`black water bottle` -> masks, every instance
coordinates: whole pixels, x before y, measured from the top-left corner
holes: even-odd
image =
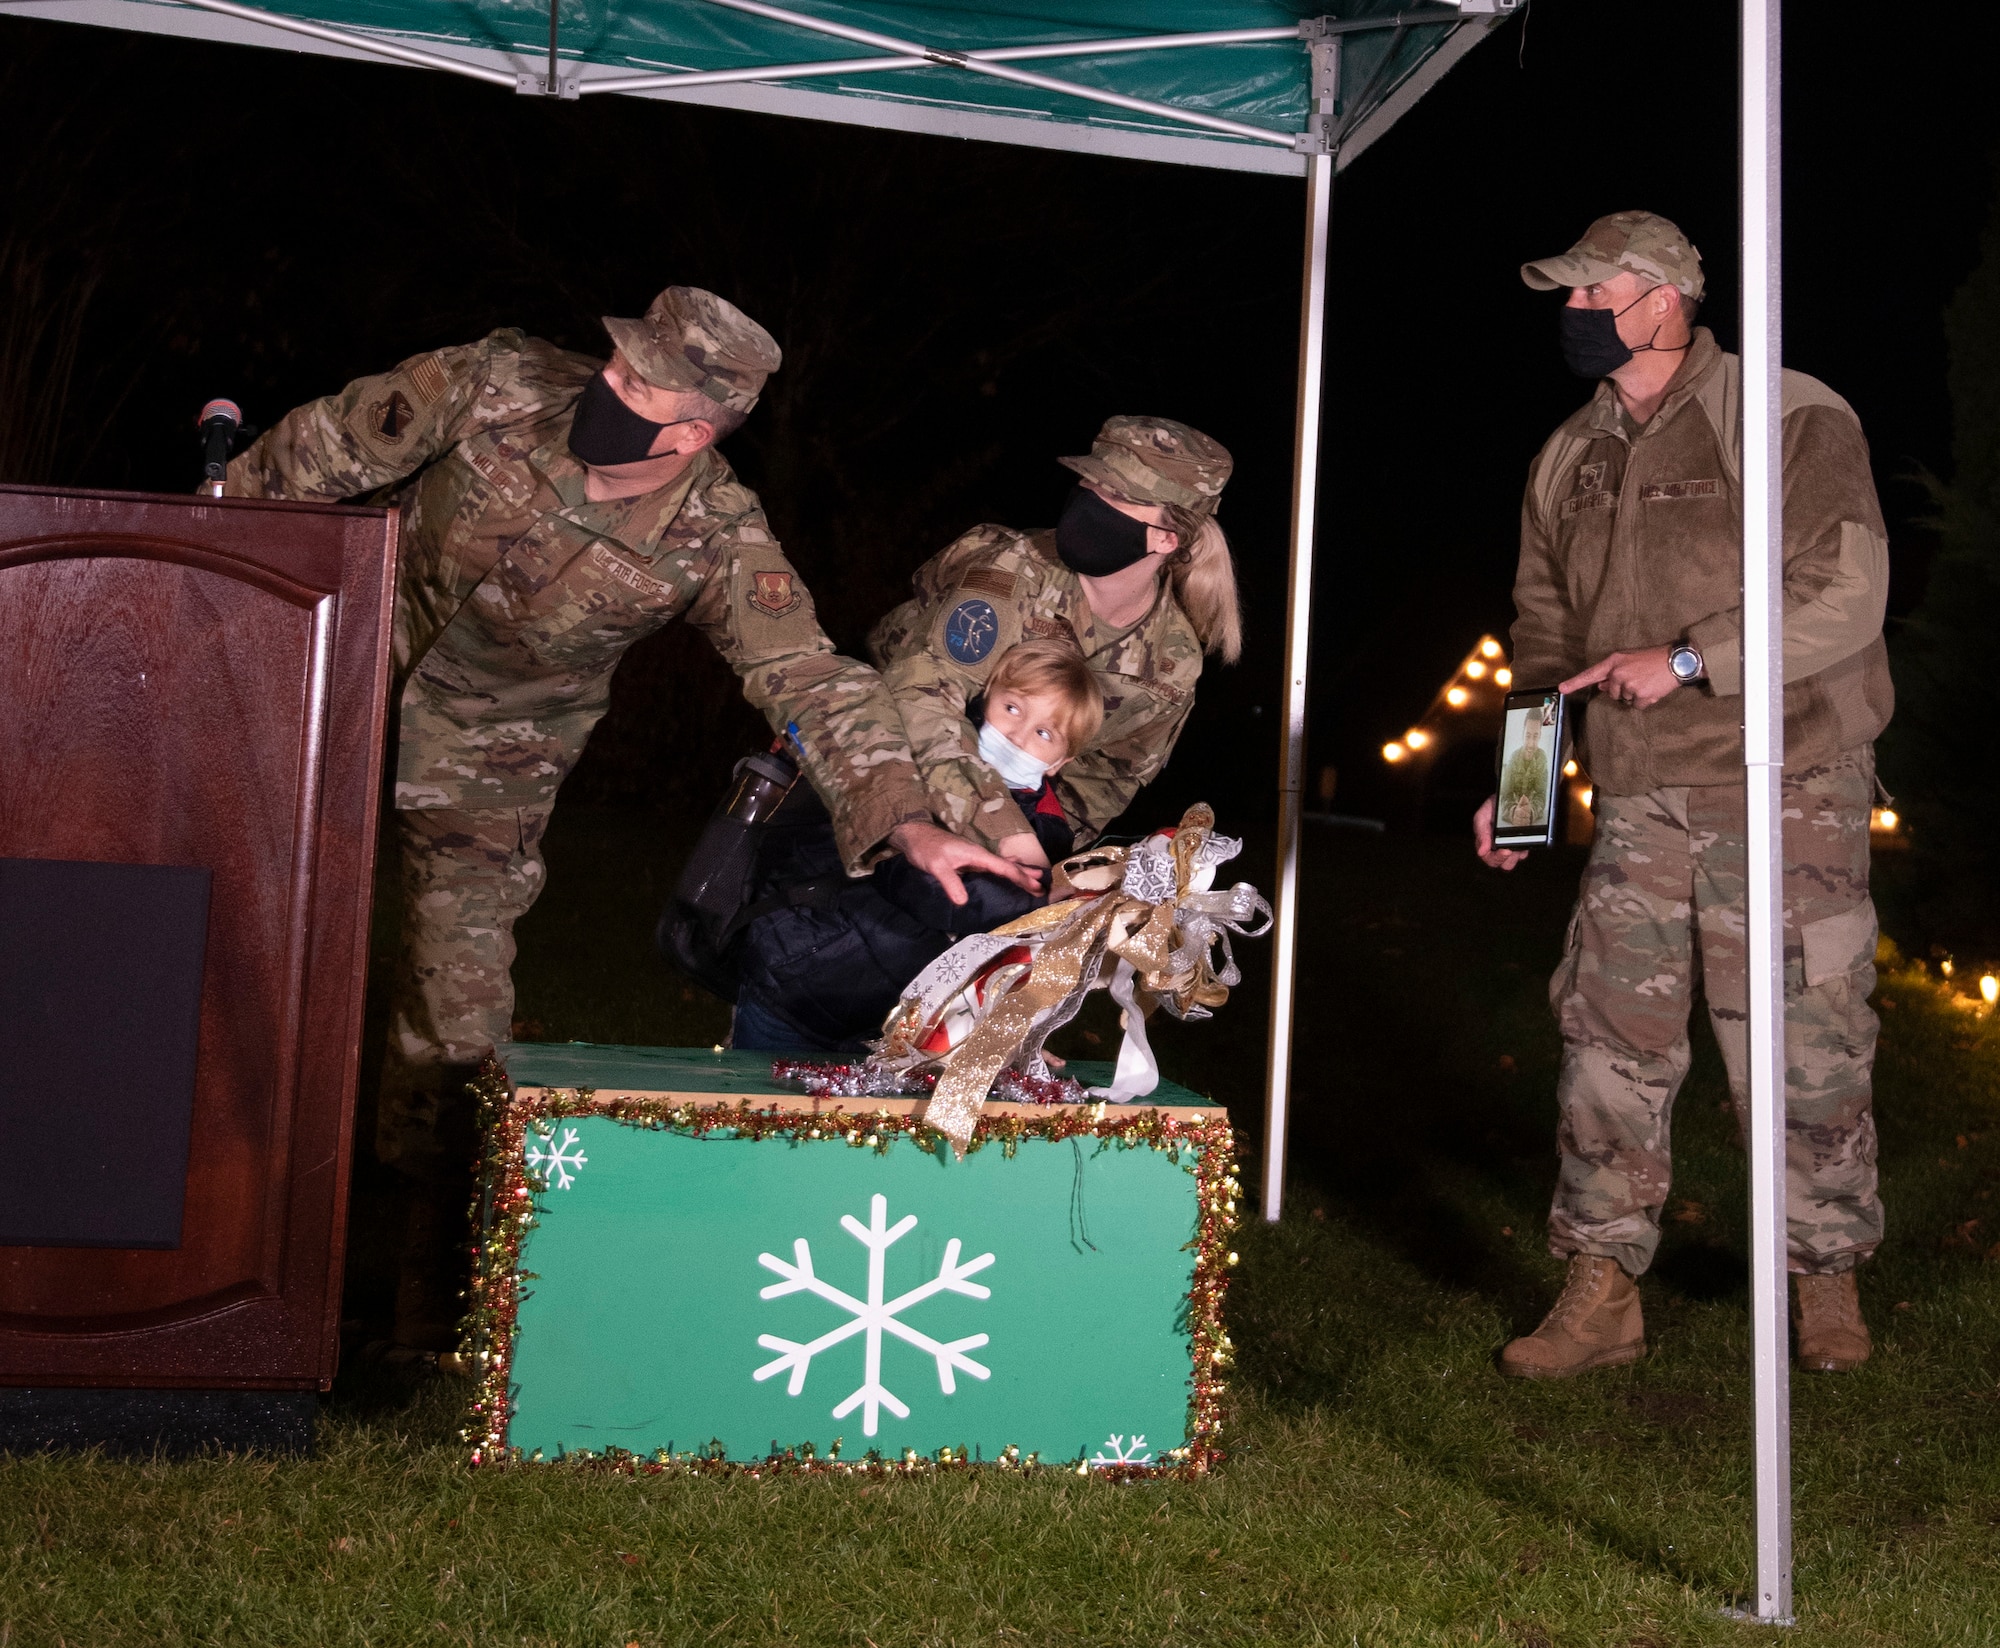
[[[798,766],[780,752],[763,752],[737,762],[734,789],[708,823],[677,889],[677,897],[712,923],[718,931],[726,927],[744,903],[754,866],[760,829],[778,809],[798,778]]]

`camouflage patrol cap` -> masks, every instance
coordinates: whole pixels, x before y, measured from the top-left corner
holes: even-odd
[[[1205,514],[1211,512],[1233,469],[1233,458],[1217,441],[1186,425],[1161,417],[1113,416],[1103,424],[1087,456],[1059,458],[1060,463],[1130,502],[1175,505]]]
[[[724,407],[746,413],[754,407],[767,377],[781,365],[782,351],[767,331],[727,300],[700,288],[675,286],[663,290],[639,320],[605,317],[602,322],[617,347],[647,381],[661,388],[697,391]]]
[[[1526,284],[1541,291],[1592,285],[1628,271],[1656,283],[1671,285],[1692,300],[1703,296],[1704,280],[1699,251],[1672,221],[1648,212],[1618,212],[1597,219],[1568,253],[1523,264],[1520,275]]]

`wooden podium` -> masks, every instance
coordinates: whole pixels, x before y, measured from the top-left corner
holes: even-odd
[[[0,486],[0,1120],[19,1187],[0,1191],[0,1448],[99,1442],[114,1446],[309,1446],[311,1417],[334,1367],[386,701],[397,522],[391,510]]]

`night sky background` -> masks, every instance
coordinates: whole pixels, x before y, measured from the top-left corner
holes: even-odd
[[[778,336],[788,361],[728,455],[763,498],[836,640],[853,650],[919,562],[976,521],[1048,524],[1071,477],[1056,465],[1113,412],[1165,413],[1211,432],[1237,455],[1224,510],[1250,607],[1244,664],[1210,671],[1173,767],[1127,818],[1148,826],[1205,796],[1239,829],[1272,814],[1303,206],[1297,181],[1082,157],[607,97],[553,106],[436,74],[0,17],[0,478],[183,492],[197,474],[192,414],[212,394],[234,396],[256,423],[413,353],[510,325],[602,353],[601,314],[635,314],[668,282],[706,285],[736,300]],[[1411,722],[1481,632],[1505,632],[1524,469],[1544,437],[1586,394],[1557,358],[1553,299],[1520,285],[1519,262],[1565,249],[1596,214],[1638,206],[1676,218],[1706,254],[1710,323],[1726,348],[1737,343],[1734,5],[1538,0],[1481,46],[1336,183],[1311,766],[1339,768],[1338,809],[1462,829],[1460,798],[1441,772],[1426,815],[1374,752]],[[1932,547],[1915,471],[1950,467],[1942,308],[1972,266],[1992,195],[1992,76],[2000,8],[1962,4],[1908,13],[1828,0],[1790,8],[1786,24],[1786,359],[1849,397],[1868,431],[1894,548],[1893,616],[1918,598]],[[671,628],[627,660],[609,717],[566,795],[705,808],[760,727],[700,638]],[[1474,795],[1489,756],[1467,748]]]

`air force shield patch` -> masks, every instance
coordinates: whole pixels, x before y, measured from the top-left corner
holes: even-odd
[[[802,597],[796,587],[794,574],[788,571],[760,571],[753,572],[752,587],[748,597],[751,605],[773,617],[781,617],[795,610],[802,603]]]

